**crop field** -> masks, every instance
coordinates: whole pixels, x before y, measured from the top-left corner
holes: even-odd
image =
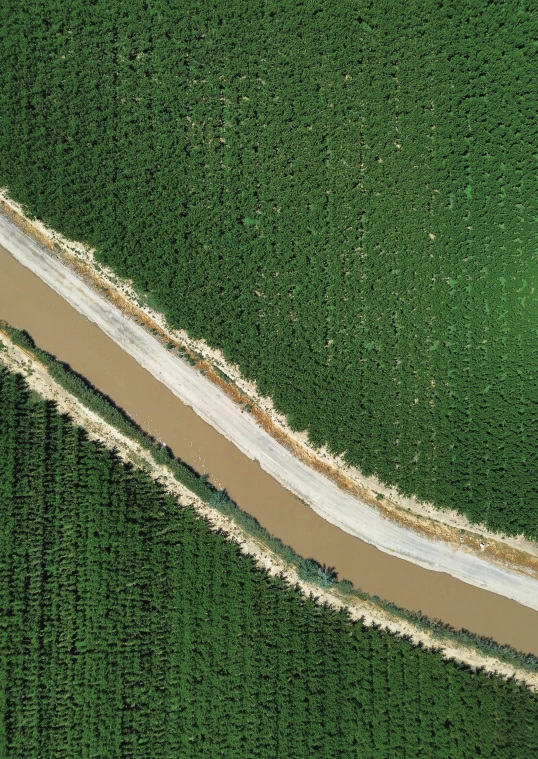
[[[350,623],[346,614],[324,608],[254,567],[253,561],[187,508],[181,508],[143,473],[123,464],[26,387],[20,375],[1,370],[0,381],[0,755],[13,759],[109,757],[227,757],[331,758],[340,757],[485,757],[527,759],[538,751],[538,696],[510,681],[469,671],[379,630]]]
[[[409,494],[462,512],[496,530],[538,538],[538,402],[537,107],[536,86],[538,17],[530,0],[456,3],[418,0],[397,6],[388,0],[205,2],[96,0],[92,3],[6,0],[1,9],[0,182],[30,211],[66,235],[96,245],[101,260],[132,280],[175,325],[223,350],[288,416],[293,428],[307,430],[313,443],[344,454],[348,462]]]

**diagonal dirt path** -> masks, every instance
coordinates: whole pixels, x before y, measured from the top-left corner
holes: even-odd
[[[244,532],[234,521],[202,501],[175,479],[167,467],[156,464],[151,455],[137,443],[126,437],[97,414],[86,407],[52,378],[45,367],[28,352],[12,343],[4,332],[0,331],[0,364],[4,364],[8,369],[22,374],[30,388],[46,399],[54,401],[60,413],[67,413],[75,424],[84,428],[92,440],[98,440],[111,450],[115,450],[123,461],[129,461],[136,467],[143,465],[146,472],[176,498],[180,506],[189,506],[206,519],[214,529],[225,531],[230,539],[238,543],[243,552],[253,557],[259,567],[264,567],[273,577],[283,572],[292,586],[299,586],[306,598],[311,594],[318,597],[320,603],[327,603],[336,609],[347,609],[352,619],[361,620],[367,625],[378,625],[387,630],[409,638],[414,644],[438,650],[445,659],[461,661],[474,668],[483,668],[487,671],[507,677],[513,677],[538,692],[538,673],[529,671],[468,646],[461,641],[448,641],[427,630],[422,629],[410,622],[382,609],[371,601],[342,595],[334,588],[324,590],[301,579],[294,568],[277,556],[261,541]]]
[[[492,591],[538,611],[538,582],[530,576],[490,563],[483,558],[437,540],[430,539],[387,519],[365,502],[341,490],[332,482],[297,459],[257,424],[249,414],[243,414],[230,398],[185,362],[168,351],[143,328],[123,314],[58,259],[47,252],[4,217],[0,216],[0,243],[22,264],[28,268],[80,313],[92,322],[173,393],[247,456],[258,461],[261,467],[285,487],[311,506],[314,511],[332,524],[389,554],[407,560],[427,569],[447,573],[469,584]]]

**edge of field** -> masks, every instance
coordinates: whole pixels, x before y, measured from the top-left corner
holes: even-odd
[[[336,610],[346,609],[351,619],[369,626],[375,626],[408,640],[414,645],[438,652],[443,658],[465,664],[475,670],[480,669],[499,676],[513,679],[538,693],[538,661],[534,656],[525,657],[531,670],[477,649],[481,644],[479,638],[467,644],[459,639],[445,639],[455,632],[442,627],[436,631],[419,626],[395,612],[381,606],[384,602],[353,591],[346,591],[337,585],[323,587],[302,577],[296,564],[288,561],[270,548],[264,540],[248,532],[235,519],[203,500],[178,481],[169,465],[157,463],[148,446],[152,441],[142,433],[146,446],[130,438],[89,408],[52,377],[47,368],[32,352],[13,342],[6,331],[7,325],[0,325],[0,363],[23,376],[29,388],[43,398],[54,402],[59,412],[67,414],[75,424],[84,428],[91,439],[98,441],[117,453],[120,458],[143,470],[176,498],[182,507],[191,507],[215,529],[224,531],[228,538],[238,544],[242,552],[253,557],[258,567],[267,571],[272,575],[280,575],[292,586],[298,587],[304,595],[312,597],[320,604],[326,603]],[[502,646],[503,651],[518,656],[509,646]],[[64,366],[57,362],[62,372],[69,372]],[[482,645],[492,645],[491,641],[483,640]],[[424,618],[424,624],[433,624]]]
[[[471,524],[468,519],[454,511],[441,510],[430,504],[419,503],[416,499],[401,497],[395,488],[384,486],[373,477],[363,477],[359,471],[348,466],[341,457],[331,455],[327,450],[316,450],[309,444],[306,433],[298,433],[290,430],[285,416],[276,412],[270,398],[259,396],[254,383],[244,379],[236,365],[229,364],[219,350],[210,348],[203,340],[192,340],[185,331],[169,329],[163,314],[151,309],[130,283],[117,277],[112,270],[96,261],[93,250],[87,246],[67,239],[38,220],[28,218],[19,205],[9,198],[6,189],[0,191],[0,211],[25,233],[69,266],[101,295],[152,333],[157,340],[179,351],[188,362],[244,409],[248,410],[262,428],[297,458],[329,479],[342,490],[359,497],[386,518],[431,538],[449,543],[455,548],[473,552],[490,561],[533,576],[538,576],[538,545],[525,538],[499,535],[480,525]]]

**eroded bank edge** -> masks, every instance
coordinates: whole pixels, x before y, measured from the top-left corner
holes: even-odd
[[[377,510],[386,518],[435,540],[441,540],[457,549],[472,552],[491,562],[538,578],[538,546],[523,537],[498,536],[482,525],[473,525],[462,515],[437,509],[431,504],[418,504],[407,498],[399,499],[394,490],[379,483],[373,478],[363,478],[338,458],[313,449],[309,446],[305,433],[295,433],[287,426],[285,417],[275,412],[270,399],[259,396],[254,385],[241,378],[238,367],[228,365],[219,351],[211,348],[202,341],[194,341],[183,331],[170,331],[167,327],[165,317],[144,304],[134,289],[110,270],[95,261],[92,250],[80,243],[69,241],[37,220],[32,220],[25,216],[21,207],[9,199],[4,189],[0,194],[0,211],[22,231],[65,263],[103,296],[153,334],[155,338],[170,349],[176,349],[180,355],[241,407],[252,414],[263,429],[300,460],[332,481],[342,490],[360,498]]]
[[[354,588],[348,580],[338,581],[332,573],[315,562],[299,556],[292,549],[270,534],[253,518],[237,507],[224,492],[215,488],[143,431],[106,397],[98,392],[83,378],[49,354],[36,347],[28,335],[0,321],[0,361],[9,368],[23,374],[30,388],[46,398],[56,402],[60,411],[69,414],[76,424],[83,426],[93,438],[118,451],[119,455],[158,480],[186,506],[191,506],[216,529],[222,529],[265,569],[274,575],[283,574],[291,585],[298,585],[305,595],[313,595],[321,603],[326,602],[335,608],[347,608],[352,619],[371,625],[376,625],[423,647],[439,651],[444,658],[452,659],[471,667],[518,680],[538,692],[538,657],[518,652],[506,645],[500,645],[491,639],[478,636],[404,609]]]

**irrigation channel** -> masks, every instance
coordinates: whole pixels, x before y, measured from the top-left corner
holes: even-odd
[[[80,314],[4,249],[0,246],[0,318],[30,333],[38,345],[69,364],[126,411],[142,428],[169,445],[173,452],[200,472],[208,473],[213,483],[226,489],[239,506],[254,516],[273,534],[291,546],[300,554],[336,568],[339,578],[346,578],[367,592],[452,624],[509,644],[520,650],[538,655],[538,612],[491,592],[469,585],[441,572],[429,571],[409,562],[389,555],[332,525],[295,497],[212,427],[201,419],[97,327]]]

